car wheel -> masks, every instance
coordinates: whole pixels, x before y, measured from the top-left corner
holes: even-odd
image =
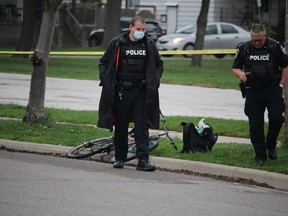
[[[219,59],[226,57],[225,56],[225,54],[215,54],[214,56]]]
[[[95,47],[100,45],[100,41],[96,38],[98,37],[92,37],[91,39],[90,37],[89,44],[90,47]]]
[[[183,50],[194,50],[194,45],[191,43],[189,43],[185,45]],[[186,58],[192,58],[192,55],[190,54],[187,55],[187,54],[182,55]]]

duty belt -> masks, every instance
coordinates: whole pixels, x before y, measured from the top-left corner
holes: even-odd
[[[116,84],[125,88],[144,88],[146,85],[146,80],[141,80],[137,81],[117,81],[117,83]]]
[[[275,82],[256,83],[255,82],[251,83],[251,88],[272,88],[278,85],[279,82],[273,81]]]

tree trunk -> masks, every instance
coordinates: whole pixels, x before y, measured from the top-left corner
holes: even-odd
[[[110,40],[118,34],[119,34],[120,28],[121,7],[121,0],[107,0],[106,10],[105,29],[104,36],[102,44],[102,46],[106,47]]]
[[[284,99],[286,108],[284,114],[285,118],[284,127],[284,131],[285,143],[288,147],[288,82],[287,80],[284,89]],[[288,1],[286,0],[286,8],[285,15],[286,13],[285,20],[285,44],[286,52],[288,52]]]
[[[196,39],[195,43],[194,50],[202,50],[204,46],[204,39],[207,23],[207,19],[210,1],[211,0],[202,0],[202,3],[200,13],[197,20],[197,26]],[[202,64],[202,55],[198,54],[196,55],[192,55],[192,58],[191,63],[192,67],[200,67]]]
[[[33,65],[33,69],[32,73],[30,86],[29,101],[26,109],[26,113],[22,121],[35,122],[40,121],[45,119],[44,106],[45,95],[46,83],[46,73],[48,65],[49,55],[50,50],[54,33],[55,26],[56,20],[56,11],[62,0],[45,0],[45,5],[40,32],[36,49],[31,57],[31,61]]]
[[[21,34],[19,41],[16,48],[16,51],[28,51],[31,49],[33,41],[36,21],[36,11],[37,5],[35,0],[25,0],[23,3],[23,20]],[[11,57],[20,57],[27,58],[30,56],[27,54],[20,55],[16,54]]]

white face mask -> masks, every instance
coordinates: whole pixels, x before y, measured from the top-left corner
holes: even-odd
[[[139,31],[135,31],[134,29],[133,37],[137,40],[141,40],[144,36],[144,32]]]

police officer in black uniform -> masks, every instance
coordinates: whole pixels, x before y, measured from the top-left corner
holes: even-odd
[[[131,21],[128,31],[124,32],[112,39],[108,45],[105,53],[100,60],[99,68],[100,74],[100,85],[103,86],[99,107],[99,118],[97,126],[101,128],[106,128],[112,131],[115,123],[114,144],[115,142],[115,159],[114,168],[123,168],[125,159],[127,158],[128,144],[128,131],[129,123],[132,117],[134,124],[134,136],[137,148],[136,154],[138,158],[137,170],[148,171],[153,171],[157,168],[153,164],[149,163],[149,128],[159,129],[159,99],[158,90],[163,70],[163,63],[154,42],[144,34],[145,30],[145,20],[139,16],[135,16]]]
[[[273,160],[277,159],[276,145],[278,136],[284,120],[283,113],[285,109],[285,106],[282,94],[282,90],[286,81],[288,73],[288,59],[285,51],[280,43],[267,37],[265,29],[261,24],[254,24],[251,29],[251,40],[239,45],[232,68],[235,75],[240,78],[242,84],[240,84],[243,97],[246,97],[244,112],[248,116],[250,129],[250,138],[253,145],[256,156],[253,165],[258,166],[264,165],[267,160],[267,152],[269,159]],[[264,114],[266,108],[268,112],[269,124],[267,136],[265,138],[264,129]]]

